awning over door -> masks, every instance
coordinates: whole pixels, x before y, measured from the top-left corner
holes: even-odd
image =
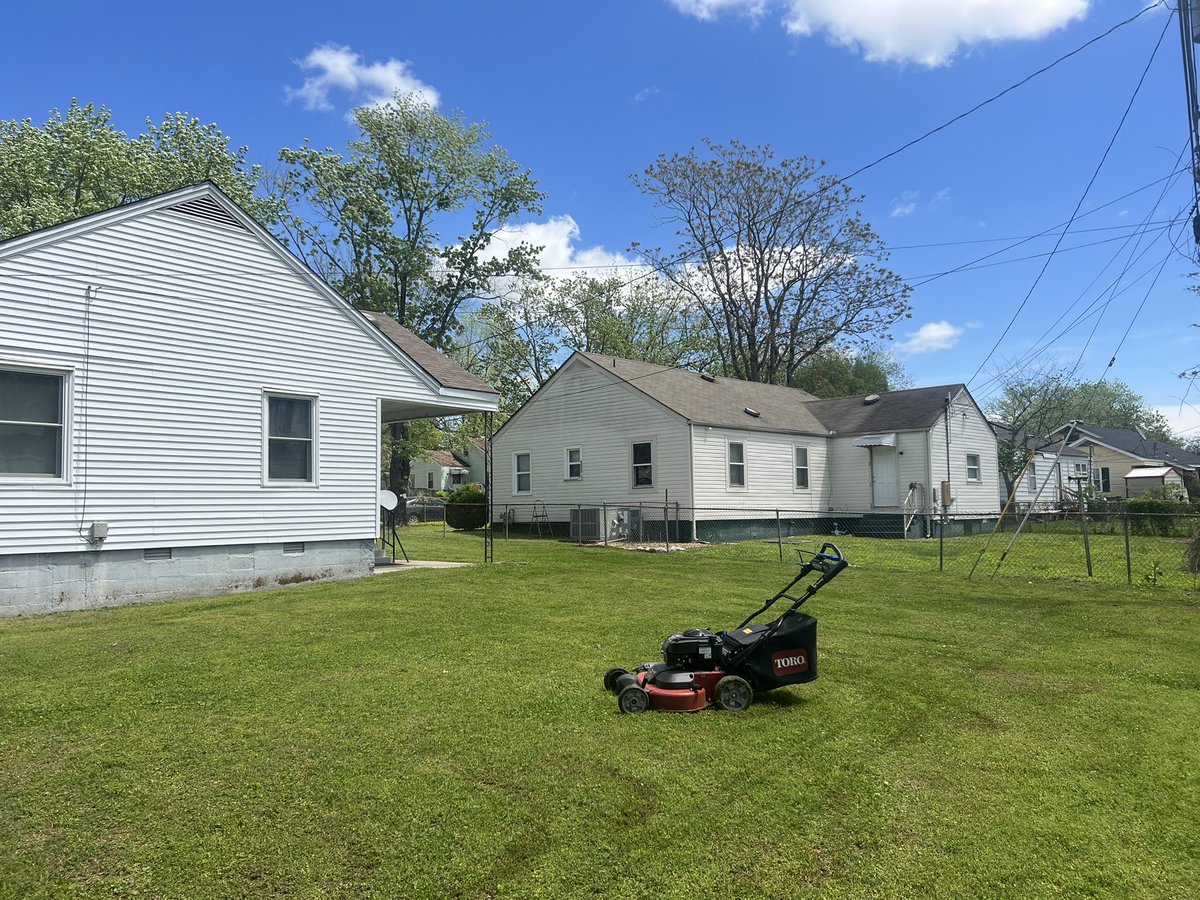
[[[863,447],[871,447],[878,446],[895,447],[897,443],[897,435],[894,431],[890,433],[868,434],[855,439],[852,446]]]

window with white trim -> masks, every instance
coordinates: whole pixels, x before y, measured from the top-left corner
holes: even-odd
[[[967,481],[981,481],[981,475],[980,456],[977,454],[966,454],[966,477]]]
[[[808,448],[796,446],[794,449],[794,489],[808,489],[810,485],[809,475],[810,475],[809,469]]]
[[[531,493],[531,454],[527,452],[513,453],[513,494]]]
[[[1109,493],[1111,490],[1111,480],[1109,467],[1095,467],[1092,472],[1092,480],[1096,490],[1102,493]]]
[[[582,455],[581,448],[567,448],[564,452],[564,480],[578,480],[582,478]]]
[[[1027,476],[1027,485],[1028,491],[1032,494],[1036,494],[1037,490],[1037,477],[1035,471],[1030,471]]]
[[[728,487],[738,489],[746,487],[746,471],[744,443],[729,441],[727,445],[727,479]]]
[[[303,485],[315,483],[315,403],[313,398],[288,395],[266,394],[267,434],[266,474],[268,482]]]
[[[631,443],[632,479],[633,487],[653,487],[653,443],[648,441]]]
[[[64,400],[66,393],[66,378],[65,374],[4,369],[0,369],[0,476],[9,475],[62,478],[64,471]]]

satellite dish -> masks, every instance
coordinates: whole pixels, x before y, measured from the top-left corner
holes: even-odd
[[[392,491],[384,489],[378,491],[378,505],[387,510],[395,510],[399,502],[397,495]]]

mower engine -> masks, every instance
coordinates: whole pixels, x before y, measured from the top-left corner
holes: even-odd
[[[609,670],[604,679],[605,688],[617,694],[619,710],[630,715],[648,710],[692,712],[714,705],[727,711],[741,711],[750,705],[754,695],[780,687],[812,681],[817,677],[816,619],[799,612],[800,606],[849,565],[834,544],[826,543],[819,552],[803,563],[799,575],[736,628],[728,632],[715,632],[701,627],[670,635],[661,645],[664,662],[639,664],[632,672],[619,668]],[[792,602],[784,613],[768,624],[750,624],[782,598]],[[821,576],[798,596],[788,593],[797,583],[814,572]]]

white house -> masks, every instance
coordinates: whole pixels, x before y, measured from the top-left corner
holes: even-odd
[[[589,536],[631,532],[636,525],[650,532],[668,520],[669,534],[702,539],[751,533],[762,519],[787,518],[789,529],[840,530],[897,536],[927,534],[938,508],[941,483],[949,480],[957,528],[980,529],[998,516],[996,438],[964,385],[940,386],[868,396],[821,400],[797,389],[742,381],[577,351],[497,433],[493,441],[496,516],[535,527],[574,524],[574,533]]]
[[[486,460],[486,441],[482,438],[472,438],[464,452],[442,449],[425,451],[424,455],[412,462],[409,484],[410,493],[427,493],[441,491],[452,491],[464,485],[485,484]]]
[[[1085,484],[1091,471],[1090,459],[1087,451],[1071,446],[1061,447],[1061,441],[1051,444],[1038,441],[1034,449],[1027,450],[1019,445],[1017,451],[1022,457],[1033,456],[1013,485],[1012,500],[1014,511],[1023,511],[1031,508],[1037,511],[1051,512],[1062,510],[1063,504],[1077,501],[1081,477]],[[999,441],[1013,440],[1012,430],[999,423],[991,423]],[[1009,502],[1010,489],[1002,475],[998,478],[998,488],[1001,506]]]
[[[0,242],[0,614],[52,611],[354,576],[370,572],[377,529],[381,424],[393,421],[497,409],[496,393],[387,318],[358,313],[213,185],[204,183]]]

